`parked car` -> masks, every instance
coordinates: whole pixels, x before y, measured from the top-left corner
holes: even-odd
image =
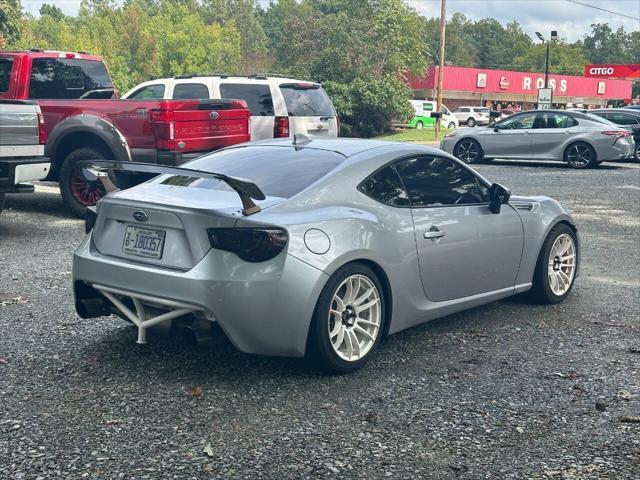
[[[145,98],[160,99],[204,99],[237,98],[245,100],[251,112],[251,140],[290,137],[295,134],[304,134],[335,139],[339,133],[339,125],[335,109],[330,99],[318,83],[277,76],[256,74],[249,76],[220,75],[214,76],[198,75],[159,79],[141,83],[124,94],[122,98],[137,99]]]
[[[104,185],[94,177],[75,168],[75,162],[84,159],[113,159],[177,165],[197,156],[228,145],[249,140],[249,113],[244,101],[152,100],[117,100],[111,78],[105,65],[100,57],[78,53],[33,50],[29,51],[0,51],[0,99],[37,99],[44,117],[47,134],[45,153],[51,160],[51,169],[47,180],[58,180],[63,200],[78,216],[84,216],[87,206],[92,205],[105,194]]]
[[[0,100],[0,212],[2,212],[6,193],[30,193],[34,191],[34,186],[23,183],[44,179],[48,175],[50,167],[49,159],[44,156],[44,145],[46,138],[43,116],[39,107],[36,103],[27,101],[18,101]]]
[[[421,100],[409,100],[414,110],[415,115],[409,123],[408,126],[410,128],[421,129],[425,127],[435,127],[435,119],[431,117],[431,113],[437,111],[437,104],[435,101]],[[442,112],[441,125],[451,130],[456,128],[460,125],[457,119],[443,103],[442,105]]]
[[[586,114],[557,110],[524,111],[487,127],[477,129],[452,132],[442,140],[440,147],[445,151],[468,163],[480,162],[494,158],[554,160],[563,161],[573,168],[589,168],[597,165],[603,161],[625,159],[633,156],[634,142],[630,132],[617,126],[606,120]]]
[[[627,129],[632,133],[635,143],[634,158],[636,161],[640,161],[640,110],[628,109],[622,108],[620,109],[598,109],[589,111],[590,114],[596,115],[610,121],[620,127]]]
[[[460,125],[464,124],[470,127],[474,127],[477,125],[488,125],[490,121],[490,109],[486,107],[462,106],[453,112],[454,116],[458,119]]]
[[[161,176],[133,188],[108,195],[98,203],[96,216],[86,225],[89,233],[74,254],[73,279],[77,313],[84,318],[94,318],[114,312],[138,326],[138,342],[144,342],[147,327],[186,315],[198,324],[216,322],[236,347],[247,353],[288,356],[310,355],[332,371],[347,372],[363,366],[383,337],[426,321],[530,290],[536,299],[547,304],[563,301],[571,290],[579,267],[579,243],[574,220],[558,202],[546,197],[514,197],[505,187],[492,183],[452,156],[431,147],[356,139],[311,140],[298,137],[292,140],[271,140],[230,148],[200,158],[178,168],[138,166],[124,162],[96,165],[92,168],[156,169]]]
[[[502,118],[506,118],[517,113],[517,111],[513,109],[509,108],[504,108],[500,110],[500,117]]]

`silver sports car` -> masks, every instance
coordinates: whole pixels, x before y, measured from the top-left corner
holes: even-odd
[[[563,161],[573,168],[590,168],[604,161],[624,159],[633,157],[635,141],[629,131],[601,118],[573,111],[551,110],[541,110],[518,113],[487,127],[476,129],[461,129],[450,133],[440,144],[441,149],[468,163],[481,162],[494,158],[552,160]]]
[[[175,320],[217,325],[239,350],[255,354],[294,356],[309,355],[331,371],[346,372],[357,369],[367,361],[382,338],[425,321],[531,290],[537,300],[548,303],[562,302],[572,288],[579,266],[579,242],[573,218],[557,201],[546,197],[516,197],[499,184],[490,182],[462,162],[436,148],[356,139],[313,140],[298,135],[294,140],[270,140],[231,147],[192,161],[179,168],[115,162],[93,162],[92,170],[134,170],[161,175],[132,188],[111,193],[98,203],[96,212],[87,218],[88,234],[74,254],[73,277],[77,314],[86,319],[114,313],[138,326],[138,341],[144,344],[147,327]]]

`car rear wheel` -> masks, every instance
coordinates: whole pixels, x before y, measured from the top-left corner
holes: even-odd
[[[352,263],[341,268],[329,279],[319,298],[310,331],[308,348],[310,356],[321,369],[337,373],[347,373],[357,370],[366,364],[380,341],[384,327],[385,315],[385,301],[381,283],[374,271],[364,264]]]
[[[71,208],[76,215],[81,218],[85,217],[87,207],[95,205],[97,201],[107,193],[103,185],[95,175],[85,169],[81,170],[76,168],[75,163],[81,160],[103,160],[107,158],[105,154],[98,150],[84,147],[74,150],[65,158],[60,169],[59,180],[59,184],[60,190],[64,203]]]
[[[470,127],[475,127],[476,123],[476,120],[472,117],[470,117],[467,121],[467,125]]]
[[[560,224],[553,228],[543,243],[537,262],[533,282],[532,293],[535,299],[541,303],[552,304],[563,301],[569,294],[573,286],[577,269],[578,252],[575,232],[567,224]]]
[[[420,121],[419,120],[416,124],[415,128],[419,130],[422,129],[423,129],[423,123]]]
[[[454,122],[450,122],[447,127],[449,130],[453,130],[457,127],[456,126]]]
[[[596,166],[598,164],[595,151],[589,144],[582,142],[579,142],[572,144],[565,150],[564,159],[570,167],[578,169],[589,168]]]
[[[478,163],[483,160],[484,154],[480,145],[478,142],[472,139],[463,139],[455,146],[454,151],[454,156],[462,161],[466,163]]]

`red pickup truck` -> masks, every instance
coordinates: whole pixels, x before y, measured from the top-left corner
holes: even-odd
[[[107,159],[177,165],[204,153],[230,145],[250,140],[250,113],[245,102],[241,100],[118,100],[110,75],[101,58],[83,53],[31,50],[27,51],[0,51],[0,99],[37,100],[43,113],[47,137],[44,154],[51,159],[51,169],[47,180],[58,180],[64,202],[79,216],[84,216],[86,207],[92,205],[106,193],[101,182],[87,171],[81,171],[74,166],[78,160]]]

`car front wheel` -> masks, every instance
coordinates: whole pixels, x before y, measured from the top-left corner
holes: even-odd
[[[418,123],[417,121],[415,128],[419,130],[423,129],[423,123],[419,121]]]
[[[535,299],[541,303],[552,304],[563,301],[569,294],[573,286],[577,270],[578,255],[577,244],[577,239],[574,231],[567,224],[559,224],[553,228],[543,243],[536,265],[533,282],[532,293]]]
[[[337,373],[347,373],[357,370],[366,364],[381,339],[385,320],[385,302],[382,286],[375,272],[365,264],[353,263],[344,266],[331,277],[320,295],[312,323],[309,340],[309,355],[322,369]]]
[[[450,122],[448,125],[448,129],[450,130],[454,130],[456,127],[456,126],[454,122]]]

